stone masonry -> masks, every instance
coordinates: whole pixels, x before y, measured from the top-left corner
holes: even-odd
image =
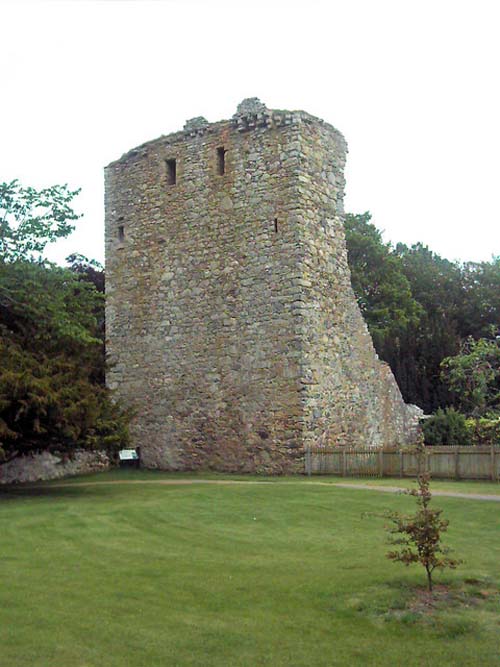
[[[269,110],[257,98],[243,100],[232,119],[211,124],[201,117],[188,121],[182,131],[154,140],[129,152],[106,168],[106,226],[107,348],[112,364],[107,380],[119,399],[136,409],[131,434],[141,448],[142,466],[175,470],[205,468],[236,471],[289,472],[303,470],[304,446],[318,443],[370,447],[407,444],[415,435],[417,409],[404,403],[389,367],[378,359],[351,287],[343,227],[344,167],[347,147],[343,136],[330,125],[302,111]]]
[[[63,454],[51,453],[46,451],[18,457],[0,466],[0,484],[26,483],[64,478],[66,477],[105,471],[111,467],[112,463],[104,451],[76,450],[71,458]]]

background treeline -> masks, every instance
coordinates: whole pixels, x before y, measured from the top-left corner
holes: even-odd
[[[128,417],[114,402],[104,384],[105,368],[104,333],[104,273],[99,266],[77,255],[68,258],[69,266],[65,268],[43,261],[42,254],[46,244],[68,235],[73,229],[72,222],[78,218],[70,206],[76,193],[62,185],[37,191],[33,188],[24,188],[15,181],[0,186],[0,463],[31,452],[46,450],[71,454],[78,448],[107,450],[112,456],[128,442],[127,425]]]
[[[465,417],[475,419],[474,431],[494,428],[479,424],[478,419],[498,421],[500,403],[500,256],[488,262],[453,262],[443,258],[420,243],[409,247],[400,243],[395,246],[383,242],[381,233],[371,222],[370,214],[346,215],[346,237],[353,287],[379,356],[389,363],[406,401],[420,406],[428,414],[438,411],[438,419],[425,425],[431,439],[443,439],[440,435],[431,433],[437,422],[447,424],[446,444],[459,444],[448,440],[459,440],[465,445]]]

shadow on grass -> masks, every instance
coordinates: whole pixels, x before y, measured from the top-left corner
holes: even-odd
[[[79,496],[100,496],[109,494],[111,490],[109,486],[104,484],[91,486],[84,486],[70,485],[66,486],[21,484],[0,486],[0,502],[12,501],[22,499],[51,498],[75,498]]]

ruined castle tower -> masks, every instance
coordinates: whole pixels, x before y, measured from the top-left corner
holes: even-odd
[[[153,141],[132,150],[106,168],[106,235],[107,347],[112,364],[107,382],[121,400],[136,410],[132,430],[135,445],[140,445],[143,466],[171,469],[210,467],[218,469],[279,472],[301,470],[304,446],[318,442],[364,446],[403,444],[408,440],[416,411],[404,403],[389,367],[377,357],[351,288],[342,219],[346,144],[338,130],[307,113],[269,110],[255,98],[242,101],[232,119],[211,124],[199,117],[186,122],[184,130]]]

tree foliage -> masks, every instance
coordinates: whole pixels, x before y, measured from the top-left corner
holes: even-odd
[[[2,359],[0,370],[0,461],[9,460],[20,454],[44,450],[71,452],[76,448],[101,448],[112,452],[127,443],[127,416],[113,401],[104,384],[104,295],[95,287],[104,281],[99,274],[99,267],[80,256],[74,256],[71,270],[33,259],[35,253],[39,253],[46,243],[72,231],[68,220],[76,219],[68,204],[76,192],[61,195],[61,189],[57,186],[43,191],[45,208],[56,216],[57,220],[51,223],[48,217],[40,222],[45,231],[41,233],[38,224],[29,225],[9,244],[0,264],[0,355]],[[10,188],[3,184],[0,192],[8,192],[7,201],[0,202],[0,208],[18,211],[26,209],[26,192],[31,192],[30,188]],[[20,202],[14,202],[16,192]]]
[[[40,260],[47,244],[68,236],[75,227],[71,224],[80,217],[71,207],[72,200],[80,190],[70,190],[67,185],[56,185],[38,190],[32,187],[23,187],[16,179],[8,183],[0,183],[0,262],[9,262],[21,259],[28,260]]]
[[[493,339],[480,338],[478,341],[469,336],[462,344],[460,354],[445,358],[441,364],[443,376],[454,395],[456,403],[464,414],[476,418],[483,417],[493,413],[500,413],[500,336]]]
[[[467,262],[461,267],[462,279],[462,286],[461,301],[459,311],[459,329],[462,337],[471,336],[475,339],[491,337],[491,332],[500,330],[500,257],[493,257],[490,262]]]
[[[417,326],[402,346],[401,353],[409,372],[404,383],[406,398],[411,402],[416,402],[428,413],[452,403],[452,397],[448,387],[442,378],[440,365],[443,358],[457,353],[460,347],[461,333],[458,326],[459,312],[462,296],[460,266],[441,257],[422,244],[418,243],[409,248],[401,243],[397,245],[395,251],[401,259],[404,272],[410,283],[412,294],[422,308],[422,315]]]
[[[82,254],[74,253],[65,258],[68,264],[70,269],[79,276],[79,279],[92,283],[98,292],[104,294],[105,290],[105,277],[104,270],[101,264],[95,260],[89,259]]]
[[[127,442],[126,416],[113,402],[104,384],[103,297],[90,281],[82,280],[80,275],[64,268],[19,260],[13,263],[0,265],[0,350],[3,363],[0,372],[0,446],[4,459],[10,459],[19,454],[42,450],[73,451],[76,447],[116,449]]]
[[[472,444],[472,434],[464,415],[451,406],[444,409],[440,408],[430,417],[424,420],[422,425],[423,433],[426,445],[442,446],[464,446]]]
[[[398,339],[417,324],[421,315],[421,308],[412,295],[409,282],[404,273],[401,261],[393,252],[390,245],[383,243],[381,233],[370,221],[372,216],[367,212],[360,215],[346,214],[345,228],[352,285],[362,312],[369,327],[376,346],[382,353],[393,345],[397,345]]]
[[[103,386],[90,382],[88,371],[67,354],[48,355],[34,353],[9,340],[0,340],[0,353],[6,362],[0,373],[0,460],[9,460],[19,455],[45,450],[71,453],[75,448],[103,449],[113,453],[127,443],[126,417],[111,400],[109,394]]]

